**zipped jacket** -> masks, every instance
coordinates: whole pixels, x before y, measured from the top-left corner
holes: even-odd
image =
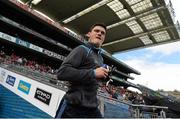
[[[66,59],[62,64],[58,72],[58,80],[67,81],[69,81],[70,85],[68,90],[64,97],[69,104],[81,106],[86,107],[94,108],[98,106],[97,91],[98,87],[98,83],[95,77],[95,69],[103,65],[103,59],[101,55],[101,49],[96,48],[93,44],[89,43],[87,43],[85,47],[85,45],[81,45],[72,50],[70,54],[68,55]]]

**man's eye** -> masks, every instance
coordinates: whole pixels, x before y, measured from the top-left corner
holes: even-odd
[[[104,34],[106,33],[102,31],[101,30],[101,34],[105,35]]]
[[[104,35],[106,33],[103,31],[97,30],[93,30],[98,33],[99,32]]]
[[[94,30],[95,32],[99,32],[99,30]]]

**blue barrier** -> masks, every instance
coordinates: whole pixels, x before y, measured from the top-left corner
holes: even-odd
[[[110,102],[105,101],[105,108],[104,117],[107,118],[132,118],[131,112],[129,108],[130,108],[129,105],[121,103],[114,104]]]

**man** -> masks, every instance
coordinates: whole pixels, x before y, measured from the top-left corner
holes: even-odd
[[[106,27],[104,24],[98,23],[92,26],[89,31],[87,35],[89,39],[88,43],[85,45],[87,46],[81,45],[77,47],[68,55],[66,59],[62,64],[58,72],[57,77],[58,80],[69,81],[70,84],[69,89],[65,95],[62,101],[56,115],[57,118],[63,117],[68,118],[72,117],[75,118],[83,118],[102,117],[100,112],[98,108],[97,89],[98,89],[98,80],[103,79],[105,79],[108,75],[108,70],[100,66],[103,66],[103,60],[101,54],[101,48],[100,48],[105,39],[106,31]]]

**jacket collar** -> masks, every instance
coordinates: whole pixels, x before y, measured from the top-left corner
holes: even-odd
[[[101,50],[101,48],[97,48],[93,43],[88,42],[86,43],[87,47],[88,47],[94,51],[99,53],[97,54],[101,53],[102,48]]]

